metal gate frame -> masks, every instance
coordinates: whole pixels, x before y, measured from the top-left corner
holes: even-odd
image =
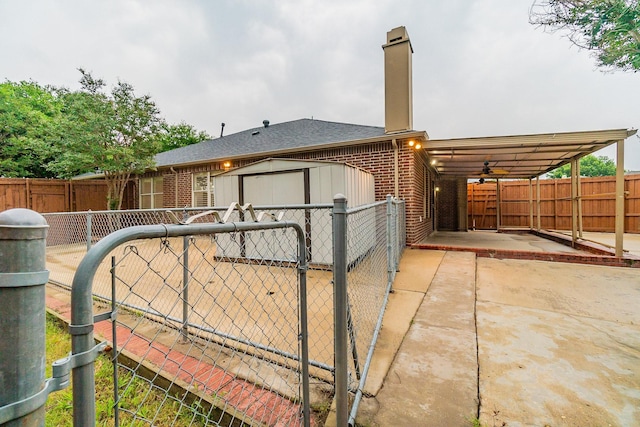
[[[92,291],[93,280],[98,267],[111,251],[122,244],[133,240],[190,236],[194,235],[280,229],[290,228],[295,230],[298,242],[298,270],[300,301],[300,330],[303,418],[305,427],[310,426],[308,325],[307,314],[307,261],[304,230],[298,223],[291,221],[276,221],[272,222],[251,222],[151,225],[137,226],[119,230],[109,235],[93,246],[80,263],[73,280],[71,295],[71,323],[68,330],[72,336],[72,357],[89,359],[87,363],[73,368],[73,423],[78,426],[95,426],[95,376],[94,361],[96,352],[104,348],[105,343],[95,345],[93,332],[94,322],[111,317],[113,312],[102,313],[94,318]]]

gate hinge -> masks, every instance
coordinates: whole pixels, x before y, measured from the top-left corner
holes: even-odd
[[[71,354],[65,358],[55,361],[52,365],[53,369],[52,378],[47,379],[43,388],[36,394],[20,401],[16,402],[0,407],[0,425],[24,416],[36,410],[44,405],[50,393],[64,389],[69,386],[70,373],[72,369],[90,364],[95,361],[99,354],[103,352],[107,345],[106,341],[98,344],[91,349],[81,353]]]

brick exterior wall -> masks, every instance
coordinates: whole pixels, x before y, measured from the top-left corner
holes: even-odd
[[[407,187],[407,192],[408,196],[405,198],[407,218],[407,242],[415,243],[421,241],[433,232],[434,228],[433,207],[432,208],[433,198],[432,193],[434,188],[433,183],[434,174],[430,169],[426,157],[419,152],[412,150],[407,150],[408,154],[407,158],[400,161],[400,170],[406,168],[410,171],[410,175],[405,178],[401,175],[400,180],[401,185]]]
[[[407,236],[407,244],[419,242],[433,232],[432,198],[428,197],[427,191],[433,191],[433,186],[426,182],[434,179],[434,174],[429,168],[426,156],[410,147],[404,141],[399,141],[398,157],[399,173],[399,198],[406,202]],[[374,175],[376,200],[384,200],[387,194],[395,194],[394,171],[394,152],[391,141],[364,145],[350,146],[288,154],[274,157],[304,160],[333,161],[345,163],[361,168]],[[192,188],[192,174],[204,172],[220,172],[225,170],[221,161],[208,164],[182,167],[145,174],[144,177],[163,175],[163,208],[191,206]],[[242,167],[267,158],[268,157],[251,157],[253,158],[237,159],[232,161],[232,168]]]
[[[438,212],[437,219],[437,230],[443,230],[454,231],[458,229],[458,211],[457,207],[458,193],[458,185],[457,180],[446,179],[444,180],[440,180],[437,184],[440,190],[438,193],[437,208]]]
[[[467,231],[468,226],[467,222],[466,201],[466,179],[456,178],[448,178],[439,180],[436,184],[439,188],[437,196],[437,230],[450,231]]]

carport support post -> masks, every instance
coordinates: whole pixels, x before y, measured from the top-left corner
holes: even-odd
[[[498,178],[496,178],[496,232],[497,230],[498,232],[501,227],[501,199],[500,182]]]
[[[616,257],[623,257],[624,221],[625,211],[624,188],[624,140],[618,140],[617,145],[616,172],[616,189],[615,218],[615,253]]]
[[[575,246],[577,239],[577,219],[578,215],[577,200],[577,190],[576,169],[577,159],[573,158],[571,161],[571,212],[572,214],[571,219],[572,241],[572,247],[576,247]]]
[[[576,159],[576,168],[577,204],[578,228],[578,236],[583,239],[583,224],[582,209],[581,186],[581,181],[580,174],[581,176],[580,167],[580,161]]]
[[[0,299],[2,303],[0,310],[0,330],[2,334],[0,341],[0,407],[19,402],[34,396],[43,389],[45,377],[45,287],[49,274],[46,270],[45,250],[48,225],[41,215],[33,211],[25,209],[12,209],[0,213]],[[42,406],[25,415],[8,420],[3,426],[44,426],[44,401]]]
[[[537,230],[540,231],[541,229],[541,200],[540,181],[539,176],[536,176],[536,210],[537,222],[536,227],[537,225]]]
[[[533,179],[529,178],[529,221],[530,229],[534,229],[534,223],[533,204],[533,189],[532,180]]]
[[[342,427],[347,426],[349,413],[348,406],[347,327],[347,207],[347,197],[337,193],[334,197],[333,218],[333,274],[334,296],[334,338],[335,380],[336,425]]]

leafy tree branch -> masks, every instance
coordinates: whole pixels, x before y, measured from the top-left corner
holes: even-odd
[[[579,47],[593,52],[599,66],[608,69],[619,69],[625,71],[637,72],[640,68],[640,0],[535,0],[530,10],[529,22],[552,32],[560,31],[564,33],[573,44]]]
[[[159,135],[162,121],[159,110],[149,95],[136,96],[132,85],[120,81],[112,89],[110,93],[103,92],[106,85],[101,79],[96,79],[89,73],[80,68],[82,76],[80,82],[82,87],[80,91],[66,93],[64,99],[65,103],[64,114],[60,129],[60,142],[56,159],[47,166],[64,178],[90,171],[100,171],[104,174],[108,189],[107,200],[109,209],[120,209],[126,184],[133,173],[141,173],[154,166],[154,156],[160,150]]]
[[[579,162],[580,168],[580,175],[584,177],[612,176],[616,174],[616,165],[614,161],[606,156],[596,156],[590,153],[589,155],[582,157]],[[571,164],[566,164],[548,173],[547,176],[554,179],[563,178],[571,176]]]

